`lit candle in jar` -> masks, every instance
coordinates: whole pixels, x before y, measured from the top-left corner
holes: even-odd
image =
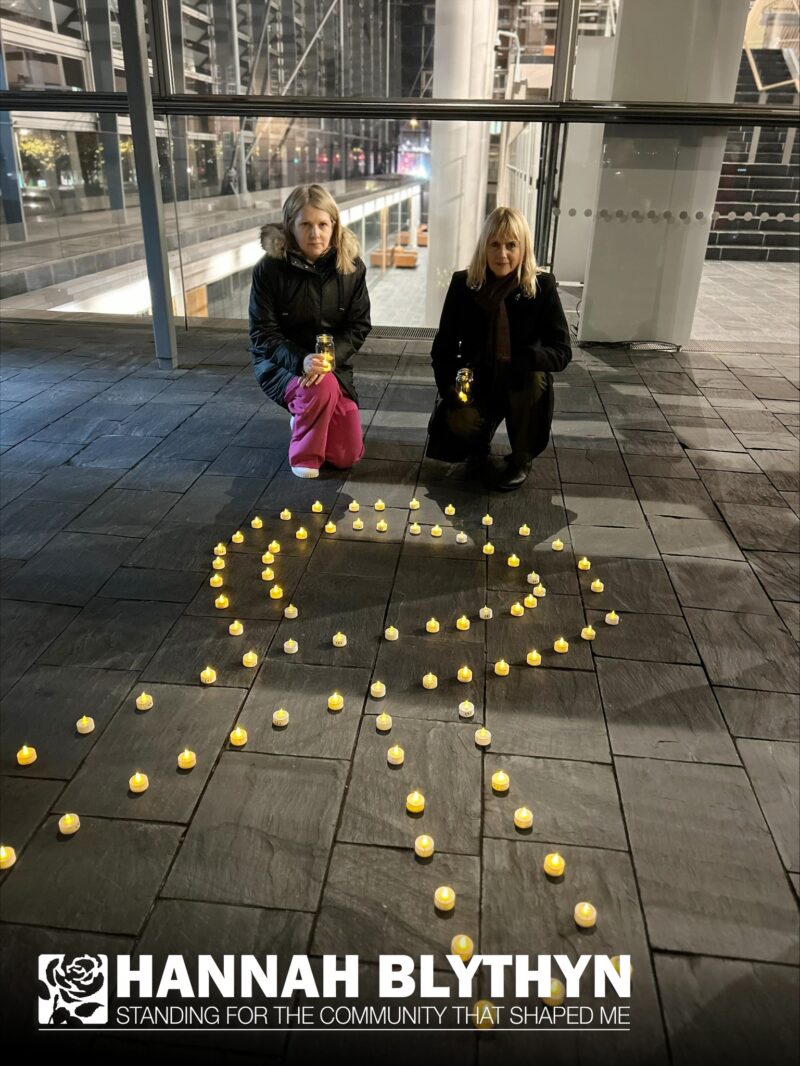
[[[149,786],[149,780],[147,775],[142,773],[137,770],[129,780],[129,788],[132,793],[141,793],[147,790]]]
[[[216,670],[210,666],[206,666],[200,673],[200,679],[203,684],[209,685],[215,683],[217,678]]]
[[[266,582],[274,580],[275,575],[273,569],[268,566],[262,570],[261,575],[261,579]]]
[[[334,692],[329,697],[327,703],[328,709],[332,711],[341,711],[344,705],[344,698],[338,692]]]
[[[527,830],[531,828],[533,824],[533,814],[529,808],[523,806],[515,810],[514,815],[514,824],[518,829]]]
[[[596,632],[590,623],[581,629],[581,638],[588,641],[595,640]]]
[[[526,655],[526,661],[529,666],[535,667],[541,665],[542,659],[541,655],[535,648]]]
[[[296,619],[298,616],[298,608],[291,603],[286,606],[283,613],[285,618],[292,620]]]
[[[282,598],[283,594],[283,589],[279,584],[275,584],[270,588],[269,593],[271,599],[278,599]]]
[[[225,556],[227,551],[225,544],[220,541],[214,548],[214,554],[218,556]]]
[[[399,637],[399,631],[395,626],[390,626],[385,629],[384,636],[387,641],[396,641]]]
[[[512,553],[507,560],[507,565],[511,568],[518,568],[520,564],[520,559],[516,554]]]
[[[471,719],[474,715],[474,704],[468,700],[464,700],[459,705],[459,716],[465,719]]]
[[[440,625],[437,619],[431,617],[426,623],[426,632],[433,634],[438,633],[440,629]]]
[[[241,531],[237,530],[231,537],[232,543],[240,544],[244,542],[244,536]]]
[[[530,528],[527,523],[523,523],[519,528],[518,532],[520,536],[524,537],[528,537],[530,534]]]
[[[299,649],[299,645],[295,638],[288,638],[284,643],[283,648],[285,654],[296,654]]]
[[[311,505],[311,511],[314,513],[321,513],[323,510],[323,505],[321,501],[317,500]]]
[[[521,602],[515,602],[510,609],[510,614],[515,617],[522,617],[524,614],[524,608]]]
[[[482,526],[488,527],[493,524],[493,519],[491,515],[487,513],[483,516],[482,521]]]
[[[385,510],[386,505],[384,501],[380,498],[375,501],[374,510],[379,512]]]
[[[358,531],[363,530],[364,526],[363,519],[357,518],[353,521],[352,526],[353,530]]]
[[[579,570],[584,571],[589,571],[591,567],[591,563],[589,559],[585,556],[579,560],[577,565]]]
[[[151,709],[154,703],[152,696],[144,691],[136,698],[135,704],[137,709],[141,711],[145,711]]]
[[[382,681],[376,680],[371,684],[370,691],[371,696],[376,699],[382,699],[386,694],[386,686]]]
[[[553,647],[555,652],[562,654],[566,654],[569,649],[569,644],[563,637],[559,637],[554,643]]]
[[[423,676],[422,682],[424,689],[432,690],[436,688],[438,684],[438,677],[430,671]]]
[[[0,845],[0,869],[7,869],[13,866],[16,861],[16,853],[14,848],[9,845]]]
[[[273,539],[269,544],[267,550],[274,555],[280,553],[281,549],[280,545],[278,541]]]
[[[388,531],[388,525],[385,520],[381,519],[376,524],[376,531],[380,532],[384,532]]]
[[[416,498],[412,498],[409,503],[409,509],[416,510],[420,508],[420,501]]]
[[[253,649],[243,654],[242,665],[248,668],[253,668],[257,666],[258,662],[258,655]]]
[[[357,513],[360,509],[360,505],[356,500],[352,500],[348,506],[348,510],[353,513]]]
[[[186,747],[178,756],[177,762],[180,769],[186,770],[194,768],[196,764],[196,754]]]
[[[458,544],[464,544],[468,542],[468,535],[463,531],[459,531],[456,535],[455,539]]]
[[[426,834],[422,834],[415,839],[414,848],[416,855],[421,858],[429,858],[434,854],[435,847],[433,838]]]
[[[390,765],[399,766],[403,764],[404,760],[404,750],[398,745],[396,744],[388,749],[387,756],[387,760]]]
[[[509,774],[502,770],[498,770],[492,774],[491,783],[493,791],[500,793],[505,793],[509,790],[510,782]]]
[[[214,603],[216,609],[226,609],[229,605],[229,600],[226,594],[221,594],[215,599]]]
[[[564,984],[559,979],[553,978],[550,983],[550,992],[548,996],[544,997],[543,1002],[549,1006],[560,1006],[563,1002],[565,997],[566,991]]]
[[[287,726],[290,718],[289,712],[282,708],[278,708],[273,714],[272,718],[273,726],[277,728],[283,728]]]
[[[392,717],[387,713],[384,712],[376,716],[376,730],[383,733],[390,731],[392,727]]]
[[[338,632],[333,635],[332,642],[333,646],[337,648],[344,648],[347,644],[347,638],[345,634],[341,632]]]
[[[260,516],[254,516],[251,522],[251,527],[254,529],[261,529],[263,526],[263,522]]]
[[[456,899],[456,895],[453,889],[448,886],[440,886],[435,890],[434,897],[434,902],[436,909],[445,912],[452,911],[455,905]]]
[[[497,676],[508,676],[510,668],[508,663],[503,658],[495,663],[494,671]]]
[[[538,598],[542,598],[546,596],[546,588],[540,583],[535,585],[533,589],[533,595]]]
[[[484,605],[479,611],[479,615],[482,620],[488,620],[492,619],[493,615],[493,610],[488,605]]]
[[[441,537],[443,532],[441,525],[436,524],[431,527],[431,537]]]
[[[565,870],[565,859],[558,853],[549,853],[545,858],[543,866],[544,871],[548,876],[559,877],[563,875]]]
[[[223,584],[223,578],[220,574],[216,573],[210,577],[209,581],[209,585],[214,588],[220,588]]]
[[[292,516],[292,512],[287,508],[285,508],[281,511],[279,516],[281,520],[286,521],[291,520]]]
[[[524,607],[530,609],[536,609],[538,601],[532,592],[527,594],[524,598],[523,603]]]
[[[577,925],[583,928],[591,928],[595,926],[597,917],[597,913],[596,909],[591,903],[583,901],[575,905],[574,912],[574,920]]]
[[[211,564],[213,569],[218,571],[225,569],[226,564],[224,558],[215,556]]]
[[[495,550],[493,544],[490,542],[486,542],[483,546],[482,550],[485,555],[489,556],[493,555]]]
[[[272,564],[275,561],[273,553],[269,551],[265,551],[261,558],[262,563],[266,565]]]
[[[456,514],[455,506],[451,502],[445,506],[444,510],[444,514],[448,516],[452,516]]]
[[[605,622],[610,625],[617,625],[619,622],[619,615],[613,609],[605,615]]]
[[[416,790],[412,791],[414,792],[409,793],[406,799],[406,808],[411,813],[417,814],[422,812],[425,807],[425,799],[422,793]]]
[[[474,952],[474,945],[472,940],[467,934],[458,934],[452,938],[450,949],[450,954],[458,956],[462,962],[468,962],[471,958]]]
[[[336,531],[336,525],[333,521],[329,520],[324,526],[324,530],[326,534],[334,534]]]
[[[466,665],[464,665],[457,671],[457,680],[463,683],[467,683],[471,681],[473,676],[472,670]]]
[[[591,584],[590,588],[592,592],[596,593],[600,593],[604,591],[604,583],[597,577]]]
[[[237,725],[231,733],[229,739],[231,744],[236,747],[242,747],[247,743],[248,737],[247,731],[242,727]]]
[[[308,535],[306,528],[302,526],[295,531],[295,538],[299,541],[303,541],[307,539]]]
[[[487,728],[482,726],[475,732],[474,739],[475,743],[480,747],[486,747],[490,745],[492,737],[491,733]]]
[[[80,819],[78,815],[73,813],[66,813],[59,819],[58,826],[59,831],[62,835],[66,836],[75,834],[80,828]]]
[[[35,747],[29,746],[24,744],[18,752],[16,757],[19,765],[23,766],[33,764],[37,759],[37,753]]]
[[[93,718],[89,716],[83,715],[76,723],[76,729],[79,734],[84,735],[91,733],[95,728],[95,723]]]

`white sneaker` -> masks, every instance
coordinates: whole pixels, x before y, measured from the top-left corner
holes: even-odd
[[[291,470],[294,475],[300,478],[309,479],[317,478],[319,475],[319,471],[317,468],[299,467],[292,466]]]
[[[295,417],[291,415],[290,420],[290,432],[294,433],[293,432],[295,423]]]

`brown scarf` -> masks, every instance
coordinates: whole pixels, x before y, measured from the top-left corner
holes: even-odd
[[[487,269],[486,281],[475,293],[476,304],[489,315],[489,329],[487,339],[489,346],[488,356],[494,355],[495,360],[500,363],[509,363],[511,358],[510,332],[505,304],[505,300],[518,286],[517,273],[513,271],[504,277],[496,277]]]

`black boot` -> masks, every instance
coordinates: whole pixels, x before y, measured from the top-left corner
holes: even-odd
[[[519,463],[508,457],[505,469],[493,480],[492,488],[497,491],[514,491],[524,484],[530,472],[532,464],[530,460]]]

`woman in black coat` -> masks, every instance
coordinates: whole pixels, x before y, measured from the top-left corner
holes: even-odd
[[[571,358],[569,330],[552,275],[539,270],[535,262],[529,225],[517,209],[498,207],[487,219],[468,270],[453,273],[431,355],[439,398],[429,426],[428,457],[452,463],[467,460],[469,473],[484,469],[496,428],[505,419],[512,450],[504,469],[496,475],[494,488],[513,491],[525,482],[533,459],[548,445],[553,413],[552,373],[564,370]]]
[[[324,187],[312,184],[295,188],[283,206],[283,226],[263,226],[260,239],[266,253],[254,268],[249,307],[249,331],[254,373],[260,386],[269,398],[290,411],[292,435],[288,454],[292,471],[297,477],[316,478],[323,461],[345,469],[363,457],[363,440],[351,359],[363,344],[371,328],[365,264],[358,256],[357,238],[340,222],[338,206]]]

